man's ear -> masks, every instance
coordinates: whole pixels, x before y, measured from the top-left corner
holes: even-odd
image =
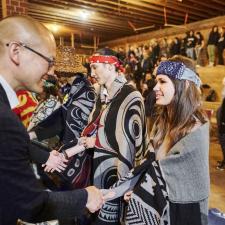
[[[105,67],[109,70],[113,70],[111,68],[111,64],[107,63],[106,62]]]
[[[15,43],[10,43],[9,46],[9,56],[12,61],[17,65],[19,65],[20,61],[19,59],[20,53],[19,55],[21,47],[19,44]]]
[[[115,66],[112,64],[106,64],[109,71],[111,71],[115,70]]]

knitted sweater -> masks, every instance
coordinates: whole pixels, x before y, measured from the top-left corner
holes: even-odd
[[[209,172],[208,154],[209,150],[209,125],[210,124],[206,123],[194,131],[184,137],[173,146],[166,157],[158,162],[159,164],[165,181],[167,186],[167,190],[170,202],[182,204],[198,202],[200,204],[200,208],[202,223],[200,225],[207,224],[208,205],[209,187],[210,187]]]

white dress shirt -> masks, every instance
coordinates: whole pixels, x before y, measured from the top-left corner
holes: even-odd
[[[0,83],[5,91],[9,102],[10,104],[11,109],[15,108],[19,103],[16,93],[12,88],[2,76],[0,74]]]

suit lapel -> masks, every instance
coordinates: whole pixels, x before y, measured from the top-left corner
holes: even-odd
[[[10,104],[5,91],[1,84],[0,85],[0,99],[1,105],[3,103],[10,107]]]

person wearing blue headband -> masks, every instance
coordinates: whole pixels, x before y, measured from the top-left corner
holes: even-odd
[[[150,136],[150,141],[147,153],[145,159],[141,165],[135,168],[117,182],[113,186],[110,190],[116,193],[114,197],[119,197],[125,193],[124,198],[128,201],[128,205],[125,218],[126,224],[138,225],[140,224],[157,225],[161,224],[180,225],[207,225],[209,186],[209,166],[208,162],[209,140],[209,124],[206,116],[201,107],[200,80],[196,73],[194,63],[191,59],[181,56],[175,56],[165,61],[160,63],[156,73],[156,85],[153,90],[156,92],[156,103],[159,108],[158,116],[153,126]]]

